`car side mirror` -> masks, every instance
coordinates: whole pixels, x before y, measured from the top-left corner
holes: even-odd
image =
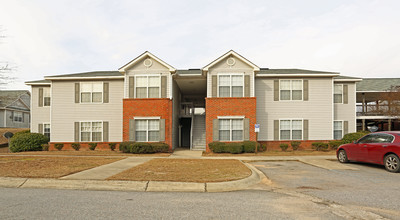
[[[357,144],[357,141],[353,141],[353,144]]]

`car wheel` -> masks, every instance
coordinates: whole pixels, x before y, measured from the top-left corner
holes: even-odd
[[[346,150],[339,150],[338,155],[338,161],[342,163],[345,163],[349,162],[348,157],[347,159],[347,155],[345,151]]]
[[[399,172],[400,170],[400,161],[398,156],[394,154],[388,154],[384,159],[384,164],[387,171],[392,172]]]

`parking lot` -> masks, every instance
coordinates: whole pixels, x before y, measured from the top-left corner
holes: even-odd
[[[345,164],[353,170],[335,169],[325,169],[296,161],[278,161],[276,162],[256,162],[252,163],[268,177],[273,183],[273,187],[277,190],[283,190],[289,192],[296,192],[308,195],[322,199],[327,203],[336,203],[355,208],[353,209],[361,208],[371,211],[391,219],[400,219],[400,199],[400,173],[391,173],[386,171],[383,166],[358,163]]]

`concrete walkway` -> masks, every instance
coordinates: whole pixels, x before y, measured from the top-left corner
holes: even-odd
[[[182,148],[178,148],[174,150],[173,154],[170,155],[169,158],[174,158],[191,159],[200,159],[202,156],[203,151],[190,150],[188,149]]]

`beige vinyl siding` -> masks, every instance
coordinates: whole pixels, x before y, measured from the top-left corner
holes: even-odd
[[[172,131],[172,144],[173,149],[179,146],[179,118],[181,102],[180,99],[180,94],[179,88],[176,82],[174,80],[173,85],[173,97],[172,102],[173,100],[173,106]]]
[[[207,80],[207,97],[212,97],[212,77],[213,75],[217,75],[220,73],[243,73],[250,76],[250,97],[254,97],[254,72],[253,68],[239,59],[240,58],[233,57],[236,61],[234,66],[231,67],[226,64],[226,60],[230,57],[227,57],[216,64],[209,69]]]
[[[299,119],[308,120],[308,140],[329,140],[333,138],[333,98],[332,94],[333,82],[332,78],[297,78],[299,79],[308,80],[309,86],[309,97],[308,101],[274,101],[274,80],[278,80],[278,78],[260,78],[256,78],[256,88],[255,92],[257,99],[257,121],[260,125],[260,132],[258,138],[261,141],[269,141],[274,140],[274,120],[287,119]],[[286,78],[290,80],[294,78]]]
[[[36,86],[32,85],[32,90],[31,97],[32,95],[31,102],[31,132],[38,132],[38,130],[39,124],[48,123],[50,123],[50,112],[51,106],[47,106],[39,107],[39,88],[50,87],[50,85],[48,86]],[[52,99],[51,102],[53,101]]]
[[[85,81],[53,81],[52,86],[51,127],[51,138],[52,142],[74,142],[74,122],[85,121],[108,121],[109,129],[109,142],[118,142],[122,141],[122,126],[123,114],[122,110],[123,92],[123,80],[96,80],[100,82],[109,82],[109,103],[75,103],[75,95],[74,91],[75,87],[75,83],[83,82]],[[86,81],[90,83],[95,81]]]
[[[356,132],[356,86],[354,82],[348,83],[350,82],[335,82],[335,84],[339,84],[348,85],[348,104],[339,104],[335,103],[334,106],[334,120],[339,120],[348,121],[348,131],[349,133],[354,132]]]
[[[129,99],[129,77],[137,75],[154,75],[167,76],[167,97],[171,97],[172,95],[172,81],[171,74],[168,68],[163,65],[157,61],[151,58],[147,57],[145,57],[127,70],[126,70],[124,86],[125,89],[123,98],[124,97]],[[143,62],[147,59],[148,58],[152,61],[152,65],[149,67],[144,66]]]

